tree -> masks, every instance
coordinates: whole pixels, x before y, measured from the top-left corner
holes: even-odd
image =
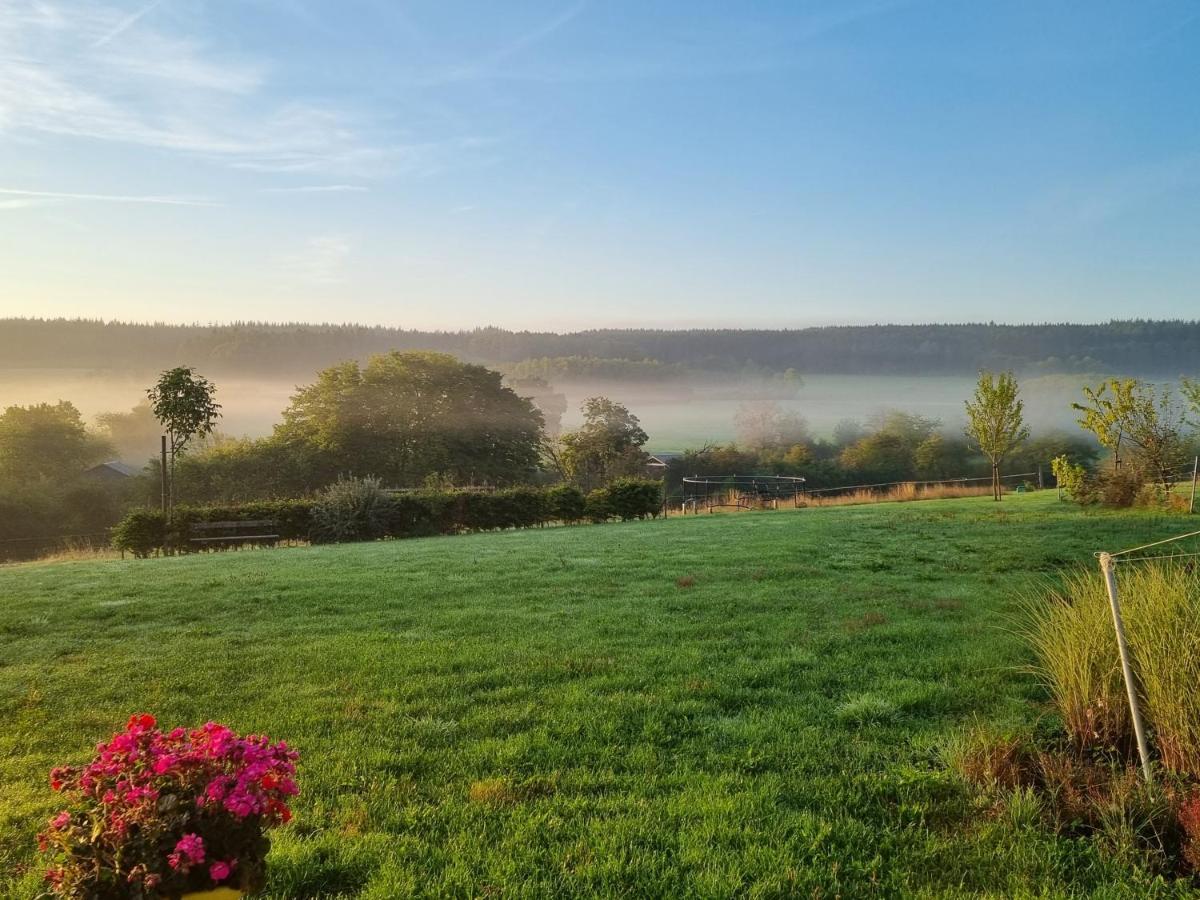
[[[607,483],[616,477],[643,474],[648,456],[642,448],[649,438],[639,421],[624,405],[603,397],[592,397],[581,405],[585,423],[579,428],[562,436],[559,442],[558,460],[563,475],[588,490]]]
[[[175,499],[175,465],[177,457],[184,452],[192,439],[213,433],[221,406],[214,401],[215,385],[189,367],[176,367],[163,372],[155,385],[146,392],[154,416],[167,432],[170,474],[167,498],[168,506],[173,507]]]
[[[1192,424],[1200,427],[1200,380],[1184,377],[1181,380],[1181,392],[1190,409],[1191,414],[1195,415],[1198,418]]]
[[[805,420],[796,413],[782,411],[777,403],[768,400],[741,403],[735,415],[734,422],[737,433],[737,444],[743,448],[758,452],[770,449],[780,450],[809,442],[810,434]]]
[[[504,485],[527,481],[536,469],[544,419],[532,402],[504,386],[499,372],[463,362],[446,354],[427,352],[393,352],[372,356],[364,367],[348,361],[319,372],[316,382],[298,390],[271,440],[309,461],[309,487],[322,487],[341,475],[376,476],[390,487],[414,487],[432,475],[462,485]]]
[[[1121,447],[1127,425],[1134,409],[1137,384],[1136,379],[1121,379],[1113,378],[1101,383],[1096,389],[1084,386],[1083,391],[1087,404],[1072,403],[1072,408],[1083,414],[1077,423],[1084,429],[1094,434],[1101,446],[1113,453],[1114,468],[1119,470],[1122,464]]]
[[[993,499],[1000,502],[1001,492],[999,468],[1004,458],[1030,436],[1023,419],[1023,402],[1019,397],[1019,388],[1013,373],[1005,372],[997,375],[981,370],[973,400],[967,401],[965,405],[968,421],[966,436],[989,459],[991,467]]]
[[[103,460],[112,450],[108,444],[88,433],[78,409],[71,402],[61,401],[56,404],[45,403],[27,406],[10,406],[0,416],[0,479],[11,485],[36,481],[62,481],[77,475],[86,467]]]
[[[1123,442],[1132,447],[1140,467],[1139,474],[1154,477],[1165,489],[1169,486],[1171,471],[1180,461],[1183,450],[1181,435],[1185,414],[1175,402],[1168,387],[1159,388],[1136,379],[1114,379],[1102,383],[1096,390],[1084,388],[1087,405],[1073,404],[1073,408],[1084,413],[1078,424],[1095,435],[1101,444],[1113,452],[1115,468],[1119,469],[1122,463],[1120,453]],[[1185,380],[1184,394],[1190,401],[1189,386]]]
[[[95,418],[99,429],[112,445],[118,458],[130,462],[143,462],[147,459],[157,455],[160,425],[149,402],[143,401],[127,412],[107,412],[98,414]]]

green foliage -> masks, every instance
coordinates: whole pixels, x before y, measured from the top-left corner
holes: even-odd
[[[104,412],[95,417],[99,430],[114,449],[115,456],[122,460],[141,462],[159,456],[161,427],[148,400],[140,403],[127,412]]]
[[[582,520],[585,516],[585,498],[583,493],[576,485],[555,485],[546,491],[546,496],[550,518],[567,523],[572,523]]]
[[[321,491],[312,505],[310,536],[314,542],[321,543],[373,540],[383,536],[387,531],[389,497],[383,490],[378,478],[369,477],[363,478],[343,477]]]
[[[189,367],[176,367],[163,372],[154,386],[146,391],[152,413],[168,434],[170,451],[173,456],[182,454],[192,439],[210,434],[214,431],[221,407],[215,400],[215,385]]]
[[[602,489],[605,495],[603,506],[611,516],[626,521],[634,519],[657,517],[661,511],[663,501],[661,483],[655,480],[628,478],[619,478]]]
[[[1085,502],[1088,497],[1086,486],[1087,471],[1083,465],[1072,461],[1065,453],[1051,459],[1051,470],[1059,491],[1068,498],[1080,502]]]
[[[445,354],[423,352],[393,353],[372,356],[365,367],[348,361],[320,372],[315,383],[298,390],[275,432],[273,442],[301,455],[312,466],[307,474],[308,489],[324,485],[342,473],[377,476],[387,487],[416,487],[433,473],[460,483],[501,485],[523,482],[533,474],[538,460],[543,418],[533,404],[502,384],[500,374],[481,366],[467,364]]]
[[[555,522],[572,523],[589,517],[596,521],[655,517],[661,510],[662,499],[660,482],[640,479],[620,479],[586,499],[579,489],[568,484],[545,488],[522,487],[493,491],[471,490],[385,492],[377,479],[346,478],[338,481],[313,499],[254,501],[235,505],[181,506],[173,510],[169,526],[157,510],[138,510],[128,513],[114,530],[113,547],[144,557],[162,548],[173,554],[213,548],[190,543],[192,525],[218,521],[275,520],[280,539],[324,543],[446,535],[534,527]]]
[[[1007,456],[1030,436],[1023,417],[1024,402],[1019,398],[1019,387],[1012,372],[1003,372],[998,375],[981,370],[973,399],[965,403],[968,422],[965,434],[978,450],[990,460],[992,474],[993,498],[999,502],[1001,498],[999,467]]]
[[[556,461],[563,475],[586,490],[605,485],[614,478],[637,475],[643,471],[648,457],[643,448],[648,438],[639,421],[624,405],[603,397],[593,397],[586,400],[581,407],[585,423],[579,428],[560,437]]]
[[[111,539],[113,548],[131,553],[138,558],[146,558],[165,546],[167,537],[166,518],[160,510],[136,510],[127,514],[113,529]]]
[[[88,433],[78,410],[71,402],[61,401],[56,404],[39,404],[27,406],[10,406],[0,414],[0,485],[13,485],[35,481],[61,481],[75,477],[86,467],[102,460],[112,451],[108,444]]]
[[[1182,461],[1185,450],[1181,432],[1184,424],[1184,413],[1175,402],[1169,388],[1160,387],[1132,378],[1112,378],[1095,388],[1083,388],[1087,404],[1072,404],[1073,408],[1082,413],[1079,423],[1082,428],[1094,434],[1099,442],[1113,454],[1115,468],[1120,469],[1124,460],[1122,450],[1125,445],[1132,448],[1138,473],[1143,478],[1154,478],[1165,488],[1169,482],[1171,469]],[[1185,380],[1185,397],[1189,389]]]

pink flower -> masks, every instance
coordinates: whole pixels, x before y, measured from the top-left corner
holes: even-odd
[[[227,861],[215,861],[210,867],[209,874],[214,883],[219,883],[227,879],[236,865],[236,860],[229,860]]]
[[[64,810],[57,814],[51,822],[51,826],[56,830],[62,830],[69,826],[71,820],[71,816],[69,812]]]
[[[203,863],[205,858],[205,851],[203,839],[195,833],[187,833],[177,842],[174,852],[168,856],[169,865],[175,869],[185,868]]]

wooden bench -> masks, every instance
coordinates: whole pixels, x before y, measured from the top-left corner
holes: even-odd
[[[204,547],[236,546],[244,544],[273,545],[280,539],[277,520],[262,519],[260,520],[225,521],[193,523],[190,527],[189,543]]]

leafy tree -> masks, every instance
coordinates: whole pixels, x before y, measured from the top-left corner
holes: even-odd
[[[918,477],[928,480],[948,479],[965,475],[968,465],[969,447],[961,441],[948,439],[940,433],[933,433],[917,445],[913,453],[913,460]]]
[[[1200,428],[1200,380],[1190,378],[1185,376],[1181,380],[1181,392],[1189,408],[1190,413],[1196,416],[1196,420],[1191,423]]]
[[[349,361],[323,370],[312,385],[298,389],[272,440],[311,461],[310,487],[326,485],[340,475],[377,476],[389,487],[419,486],[432,474],[459,484],[500,485],[527,481],[536,468],[544,419],[533,403],[502,384],[501,374],[481,366],[464,363],[446,354],[426,352],[393,352],[372,356],[364,367]]]
[[[1097,388],[1083,387],[1086,404],[1073,403],[1071,407],[1082,414],[1078,422],[1081,427],[1095,435],[1100,445],[1112,453],[1114,468],[1119,470],[1122,464],[1121,447],[1129,421],[1136,404],[1137,381],[1133,379],[1121,379],[1113,378],[1101,383]]]
[[[169,504],[173,507],[175,498],[175,466],[177,457],[183,453],[192,439],[213,433],[221,406],[215,402],[215,385],[189,367],[175,367],[162,373],[157,383],[146,392],[154,416],[167,432],[170,473]]]
[[[564,476],[588,490],[622,476],[640,475],[644,470],[648,457],[643,448],[649,437],[640,425],[639,419],[622,404],[603,397],[592,397],[581,404],[585,422],[581,427],[562,436],[559,442],[558,463]]]
[[[1073,404],[1074,408],[1085,413],[1079,421],[1081,426],[1095,434],[1101,444],[1113,451],[1115,467],[1119,469],[1121,464],[1120,450],[1123,442],[1133,448],[1143,475],[1154,477],[1165,489],[1169,484],[1171,471],[1181,460],[1183,453],[1182,431],[1185,413],[1176,404],[1168,387],[1159,388],[1137,379],[1114,379],[1102,383],[1097,390],[1084,388],[1087,405]]]
[[[993,499],[998,502],[1001,498],[999,468],[1005,457],[1029,437],[1029,430],[1023,419],[1023,402],[1019,397],[1019,387],[1012,372],[996,374],[981,371],[973,400],[967,401],[965,405],[968,421],[966,436],[989,459],[991,467]]]
[[[0,480],[13,484],[45,480],[62,481],[80,473],[83,469],[104,459],[112,451],[108,444],[88,433],[78,409],[70,402],[61,401],[56,404],[39,404],[27,406],[9,406],[0,416]]]

